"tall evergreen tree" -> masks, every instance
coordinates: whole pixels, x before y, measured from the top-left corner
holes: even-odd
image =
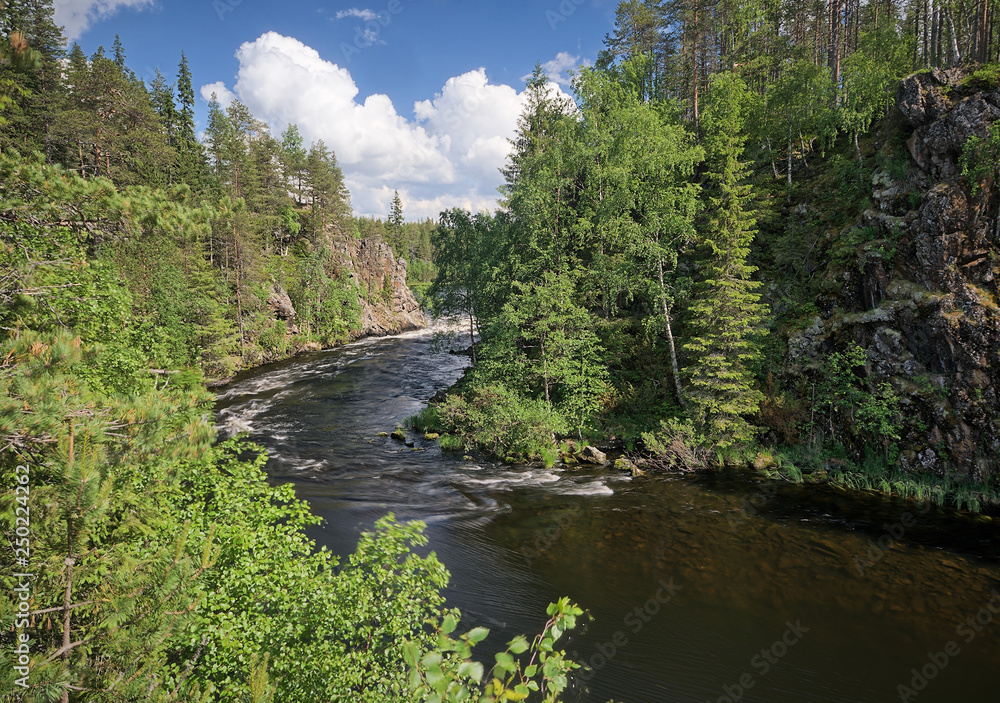
[[[745,124],[746,86],[738,77],[730,73],[714,75],[703,115],[708,176],[706,218],[701,237],[706,256],[694,301],[690,307],[690,340],[684,346],[689,355],[687,397],[694,422],[716,446],[724,448],[750,440],[754,431],[745,418],[758,409],[762,394],[754,386],[752,366],[760,356],[758,344],[766,308],[760,301],[759,283],[750,279],[755,268],[746,262],[755,232],[755,214],[749,206],[750,188],[746,182],[747,168],[741,160],[746,139]]]
[[[175,111],[175,135],[178,163],[178,177],[197,191],[207,187],[209,175],[204,152],[195,132],[195,96],[190,69],[186,55],[182,52],[178,70],[176,86],[178,105]]]
[[[387,223],[387,233],[389,238],[389,242],[393,249],[397,257],[405,255],[403,210],[402,203],[398,191],[394,191],[391,207]]]
[[[545,271],[568,270],[574,266],[571,260],[574,255],[570,228],[575,218],[573,204],[577,194],[575,186],[574,142],[569,134],[577,128],[571,116],[574,107],[571,100],[555,95],[541,66],[537,65],[526,87],[526,101],[513,142],[513,151],[503,171],[506,181],[501,190],[516,224],[514,232],[517,242],[510,252],[510,279],[525,282],[539,280]]]

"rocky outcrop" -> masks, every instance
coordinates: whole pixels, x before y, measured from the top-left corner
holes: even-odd
[[[873,178],[872,206],[852,229],[865,229],[884,242],[895,241],[894,251],[861,247],[838,281],[840,286],[811,326],[789,338],[789,369],[801,373],[830,351],[853,341],[866,350],[870,386],[889,381],[902,403],[901,463],[904,469],[942,474],[951,470],[980,480],[991,473],[1000,478],[1000,384],[1000,192],[992,180],[972,186],[961,173],[960,157],[969,136],[986,137],[991,124],[1000,118],[1000,90],[972,91],[958,69],[913,75],[903,81],[897,97],[897,125],[913,163],[905,178],[894,178],[880,169]]]
[[[286,322],[289,334],[298,334],[298,328],[295,322],[296,314],[293,304],[287,292],[278,284],[274,283],[266,303],[278,319]]]
[[[912,75],[903,81],[897,97],[898,108],[914,131],[907,143],[911,156],[921,169],[935,179],[950,179],[959,175],[958,159],[969,136],[985,137],[990,124],[1000,117],[1000,90],[974,93],[952,105],[950,93],[960,90],[965,75],[959,68],[947,71],[936,70],[932,72]]]
[[[426,321],[419,304],[406,284],[407,272],[407,263],[405,259],[395,257],[389,244],[373,239],[350,239],[338,239],[331,243],[331,248],[339,259],[342,271],[350,275],[360,293],[359,299],[362,309],[362,324],[357,336],[383,336],[426,326]]]

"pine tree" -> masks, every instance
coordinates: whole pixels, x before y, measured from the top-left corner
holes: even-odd
[[[12,113],[0,139],[26,153],[35,150],[42,151],[51,164],[61,156],[51,137],[52,125],[61,100],[62,85],[61,70],[65,41],[60,28],[54,24],[52,0],[22,0],[0,10],[10,46],[15,55],[32,50],[34,60],[12,62],[6,66],[0,61],[0,78],[11,86],[6,93],[17,95],[19,110]]]
[[[282,134],[282,154],[281,159],[285,177],[289,181],[290,189],[297,205],[303,205],[305,201],[304,178],[305,177],[307,152],[304,148],[304,141],[295,123],[289,125]]]
[[[113,54],[112,59],[115,63],[123,72],[127,71],[125,52],[120,36],[116,33],[112,49]]]
[[[750,279],[755,269],[746,262],[755,231],[755,214],[748,204],[752,196],[746,181],[747,168],[741,159],[746,138],[744,128],[745,85],[737,76],[728,73],[714,75],[703,115],[708,173],[706,219],[700,241],[706,252],[702,279],[698,284],[694,301],[690,307],[690,341],[683,346],[689,355],[687,397],[691,414],[697,426],[710,441],[721,449],[745,442],[753,438],[753,429],[744,418],[758,410],[762,395],[753,385],[752,366],[761,355],[757,344],[766,310],[757,291],[760,283]]]

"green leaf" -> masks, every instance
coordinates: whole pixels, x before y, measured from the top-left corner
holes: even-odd
[[[509,642],[508,651],[514,654],[520,654],[526,651],[529,647],[527,640],[523,635],[519,635]]]
[[[509,652],[500,652],[495,655],[495,659],[497,664],[497,668],[508,673],[512,673],[517,669],[513,658]]]
[[[469,631],[466,635],[466,637],[470,643],[477,644],[486,638],[490,632],[488,628],[482,627],[478,627]]]

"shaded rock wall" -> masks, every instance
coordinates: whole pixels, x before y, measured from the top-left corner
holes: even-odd
[[[856,225],[899,243],[893,257],[859,250],[856,261],[843,272],[839,290],[812,326],[789,339],[789,369],[793,374],[815,364],[823,355],[852,341],[866,348],[870,384],[889,381],[903,401],[902,465],[906,469],[940,474],[949,469],[981,479],[989,472],[1000,478],[1000,269],[1000,232],[998,226],[1000,195],[994,182],[979,183],[974,196],[958,162],[968,136],[986,137],[990,124],[1000,118],[1000,90],[974,91],[962,84],[964,73],[956,69],[913,75],[903,81],[897,96],[896,128],[903,131],[912,164],[906,178],[899,182],[883,169],[874,172],[871,207]]]

